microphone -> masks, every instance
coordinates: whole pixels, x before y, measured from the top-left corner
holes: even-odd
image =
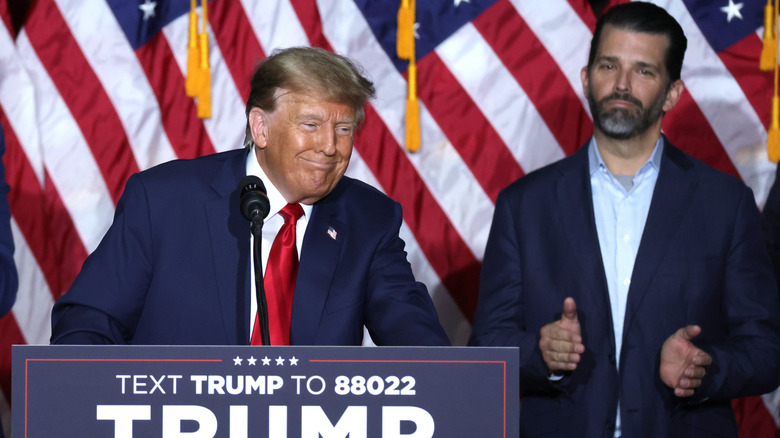
[[[267,301],[264,288],[261,253],[261,246],[262,242],[261,233],[263,221],[270,211],[270,202],[268,198],[266,189],[261,179],[253,175],[247,175],[240,180],[238,186],[241,212],[244,217],[251,222],[251,231],[254,237],[253,252],[253,262],[255,274],[255,290],[257,305],[257,320],[259,324],[262,345],[270,345]]]
[[[248,220],[252,222],[252,232],[254,234],[262,228],[262,222],[269,213],[270,209],[270,204],[265,187],[261,179],[253,175],[249,175],[242,178],[239,182],[238,187],[240,199],[240,209],[243,216]]]

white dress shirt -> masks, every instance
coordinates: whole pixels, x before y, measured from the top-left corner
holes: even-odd
[[[660,167],[663,148],[663,141],[659,138],[650,157],[632,178],[613,175],[604,163],[593,138],[589,145],[589,157],[590,177],[596,228],[608,287],[615,340],[617,365],[619,369],[626,305],[634,264],[644,229]],[[620,413],[618,400],[618,410],[616,420],[615,437],[620,436]],[[628,189],[621,183],[620,179],[630,180]]]
[[[246,174],[259,177],[265,186],[270,203],[270,210],[268,215],[265,219],[262,231],[262,240],[261,253],[263,272],[266,268],[271,246],[284,221],[282,215],[278,213],[286,206],[287,202],[279,191],[270,181],[258,163],[253,145],[247,157]],[[299,258],[304,236],[313,207],[312,205],[301,204],[304,214],[296,223],[296,245]],[[251,305],[248,336],[251,337],[257,310],[257,303],[255,283],[255,274],[253,256],[249,256],[251,274],[250,278],[251,292]],[[249,246],[250,250],[249,254],[253,254],[254,236],[250,234]]]

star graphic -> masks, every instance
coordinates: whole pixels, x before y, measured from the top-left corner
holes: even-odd
[[[240,366],[242,364],[242,360],[239,356],[235,356],[237,357],[233,359],[234,362],[234,366]]]
[[[248,360],[247,358],[248,364],[249,365],[253,366],[257,364],[256,363],[257,359],[255,359],[252,355]]]
[[[418,33],[418,28],[419,30],[420,24],[417,22],[415,22],[413,26],[413,30],[414,36],[415,39],[419,39],[420,37]]]
[[[270,364],[271,359],[269,359],[266,355],[262,360],[263,367],[264,366],[269,366]]]
[[[293,356],[293,357],[289,359],[289,362],[291,366],[297,366],[298,362],[298,360],[297,358]]]
[[[285,359],[284,359],[280,356],[276,359],[275,360],[277,365],[279,366],[284,364]]]
[[[144,3],[138,6],[143,13],[143,17],[144,21],[148,20],[150,18],[155,16],[155,10],[157,3],[153,1],[148,0],[144,0]]]
[[[465,2],[466,3],[470,3],[470,0],[454,0],[454,5],[455,7],[459,7],[461,3]]]
[[[738,17],[741,21],[743,18],[740,11],[744,4],[740,3],[735,4],[733,0],[729,0],[728,6],[721,7],[721,11],[727,14],[727,22],[731,22],[734,17]]]

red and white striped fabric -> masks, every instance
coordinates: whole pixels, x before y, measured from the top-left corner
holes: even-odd
[[[403,204],[405,221],[402,232],[417,278],[427,284],[446,330],[455,344],[465,344],[476,302],[480,265],[498,191],[523,174],[574,152],[591,135],[591,120],[578,75],[585,62],[596,18],[587,0],[427,0],[417,2],[418,93],[421,106],[421,150],[412,155],[403,148],[407,64],[394,57],[397,1],[341,0],[211,0],[208,6],[213,107],[211,120],[197,119],[195,102],[185,94],[189,0],[33,0],[19,32],[14,31],[9,0],[0,0],[0,121],[7,137],[6,167],[20,287],[13,311],[0,321],[0,404],[7,433],[9,424],[11,345],[49,343],[51,305],[70,285],[88,253],[96,247],[111,222],[114,207],[130,174],[165,161],[241,147],[245,122],[243,108],[253,65],[275,48],[309,44],[342,53],[360,62],[377,85],[378,98],[367,110],[366,125],[359,134],[348,173],[379,188]],[[683,74],[687,87],[679,106],[665,119],[664,130],[676,145],[716,167],[743,179],[753,190],[761,206],[774,177],[774,164],[767,161],[765,149],[769,120],[772,74],[757,71],[764,1],[702,0],[657,0],[682,23],[690,42]],[[743,437],[778,436],[780,392],[735,402]],[[727,43],[722,37],[738,27]]]

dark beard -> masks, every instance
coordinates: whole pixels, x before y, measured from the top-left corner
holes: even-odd
[[[651,106],[645,109],[642,102],[629,94],[614,93],[597,102],[588,89],[587,97],[593,118],[595,126],[608,137],[619,140],[631,139],[644,133],[664,115],[663,106],[667,92],[662,93]],[[624,108],[615,108],[608,110],[604,109],[606,103],[611,100],[621,100],[633,103],[639,108],[633,112]]]

